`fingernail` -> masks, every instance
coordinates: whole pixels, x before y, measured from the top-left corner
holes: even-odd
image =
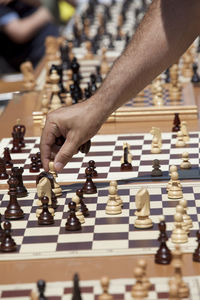
[[[55,168],[57,172],[59,172],[63,170],[64,166],[62,163],[58,162],[55,164]]]

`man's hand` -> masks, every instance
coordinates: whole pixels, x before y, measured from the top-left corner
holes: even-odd
[[[50,159],[54,159],[56,171],[58,172],[62,170],[64,166],[68,163],[73,155],[77,152],[79,147],[86,142],[93,136],[95,135],[105,120],[105,114],[103,115],[102,109],[97,109],[96,99],[91,98],[84,102],[68,107],[61,108],[55,111],[48,114],[45,126],[42,135],[40,147],[41,151],[41,156],[43,164],[45,170],[48,170],[48,166]],[[61,135],[67,139],[61,148],[55,144],[55,139]],[[97,104],[100,106],[100,103]]]

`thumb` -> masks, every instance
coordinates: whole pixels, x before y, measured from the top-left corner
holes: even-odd
[[[77,147],[78,149],[76,142],[72,142],[66,139],[65,142],[57,154],[54,161],[55,168],[57,172],[58,172],[62,171],[64,167],[70,160],[75,153],[77,153]]]

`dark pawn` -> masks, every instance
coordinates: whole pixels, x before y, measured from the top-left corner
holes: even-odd
[[[125,147],[124,150],[124,163],[121,164],[121,171],[130,171],[132,170],[132,166],[131,163],[128,162],[128,147]]]
[[[24,185],[23,183],[23,179],[22,177],[23,171],[24,171],[22,167],[18,168],[20,167],[13,167],[12,170],[12,172],[17,179],[18,180],[18,184],[16,188],[17,188],[17,198],[26,197],[28,194],[27,190]]]
[[[10,197],[9,203],[5,212],[5,218],[11,220],[15,220],[24,218],[24,214],[17,200],[17,189],[18,181],[16,177],[15,177],[13,173],[12,172],[8,181],[9,189],[8,195],[9,193]]]
[[[199,83],[200,82],[200,78],[197,71],[198,67],[198,66],[195,62],[193,65],[193,75],[191,81],[191,82],[195,84],[195,83]]]
[[[41,200],[42,204],[42,211],[39,217],[38,218],[38,224],[41,225],[50,225],[54,223],[54,219],[50,212],[49,213],[48,206],[49,201],[48,197],[44,196]]]
[[[167,68],[165,71],[165,83],[170,83],[170,68]]]
[[[11,153],[21,153],[22,151],[20,144],[20,140],[19,133],[17,132],[12,132],[13,142],[13,146],[11,150]]]
[[[158,226],[159,228],[160,234],[158,240],[160,242],[160,246],[156,254],[155,255],[155,263],[160,264],[167,265],[165,264],[170,264],[172,257],[172,256],[171,252],[167,246],[166,242],[168,239],[166,231],[166,224],[164,220],[161,220]]]
[[[1,243],[3,238],[4,232],[1,226],[2,220],[2,216],[0,213],[0,243]]]
[[[4,148],[4,159],[7,170],[8,169],[12,168],[13,164],[11,160],[10,152],[9,148],[5,147],[7,148]]]
[[[51,199],[52,203],[51,206],[55,211],[58,207],[57,200],[57,197],[56,197],[54,192],[52,190],[51,193]]]
[[[154,177],[159,177],[163,175],[162,170],[160,170],[160,161],[158,159],[154,159],[156,160],[153,160],[153,169],[151,173],[151,176]]]
[[[198,245],[193,254],[193,261],[198,262],[200,262],[200,231],[199,229],[196,233],[196,234]]]
[[[76,203],[72,201],[68,204],[69,209],[69,213],[66,224],[65,225],[65,229],[68,231],[76,231],[81,230],[81,224],[79,220],[76,216]]]
[[[76,193],[80,200],[80,211],[82,212],[85,217],[89,216],[89,211],[87,207],[84,202],[83,192],[82,189],[78,189],[77,188]]]
[[[181,121],[180,123],[179,113],[175,113],[174,118],[173,125],[174,125],[172,129],[172,132],[176,132],[180,131],[180,125]]]
[[[47,300],[47,299],[44,294],[46,286],[46,284],[44,280],[38,280],[37,283],[38,292],[39,292],[38,300]]]
[[[92,177],[98,177],[98,174],[96,170],[94,169],[96,169],[95,162],[94,160],[90,160],[88,164],[89,166],[92,170]]]
[[[36,154],[37,160],[37,164],[39,168],[43,168],[42,161],[41,160],[41,156],[40,152],[37,152]]]
[[[79,277],[77,273],[74,275],[73,282],[73,291],[72,300],[82,300],[81,293],[79,285]]]
[[[37,163],[37,158],[38,157],[34,156],[32,157],[31,158],[31,162],[29,171],[32,173],[35,173],[40,171],[40,170]]]
[[[5,221],[4,224],[4,232],[2,242],[0,246],[0,251],[5,252],[13,252],[17,250],[17,246],[14,240],[11,236],[11,223],[9,221]]]
[[[98,66],[100,65],[96,66],[96,81],[97,83],[101,83],[103,81],[100,70],[101,70],[100,66]]]
[[[4,159],[0,158],[0,180],[8,179],[8,175],[6,171],[6,167]]]
[[[93,182],[92,179],[92,169],[89,167],[87,167],[85,171],[86,177],[86,181],[84,185],[82,191],[83,189],[83,193],[88,194],[93,194],[97,193],[97,191],[96,187]]]

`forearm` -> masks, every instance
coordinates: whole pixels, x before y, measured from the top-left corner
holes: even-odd
[[[129,45],[121,57],[117,60],[102,86],[94,97],[102,108],[101,114],[107,118],[110,114],[124,103],[134,96],[148,84],[158,75],[170,65],[176,62],[181,55],[189,46],[199,33],[200,4],[198,0],[154,0],[145,17]]]

